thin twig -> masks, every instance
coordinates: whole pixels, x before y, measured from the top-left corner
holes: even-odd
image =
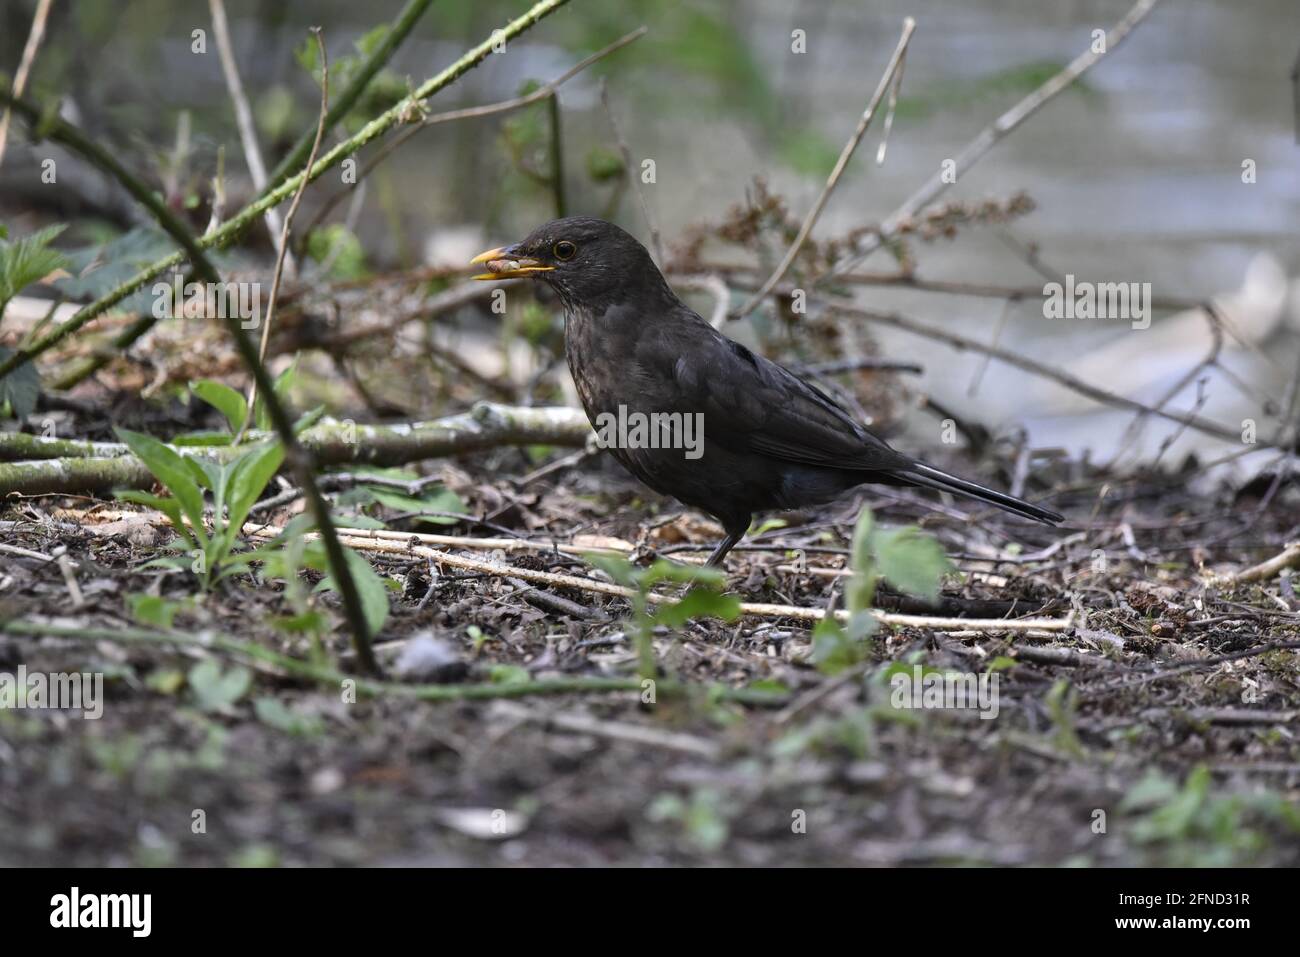
[[[492,54],[499,42],[512,40],[570,1],[568,0],[541,0],[534,6],[467,52],[454,63],[423,83],[415,92],[367,124],[353,136],[333,147],[313,165],[273,186],[219,228],[197,241],[201,249],[227,245],[267,209],[277,206],[293,194],[303,180],[313,181],[404,119],[414,107],[453,82]],[[161,257],[80,310],[66,321],[30,347],[19,349],[0,362],[0,377],[49,350],[133,293],[159,274],[183,261],[188,251]],[[7,90],[0,88],[0,101],[15,107],[35,127],[40,121],[43,112],[30,104],[22,104]]]
[[[1053,380],[1070,389],[1104,404],[1133,411],[1146,413],[1189,426],[1201,432],[1232,442],[1240,442],[1240,431],[1193,414],[1166,411],[1092,385],[1072,375],[1037,360],[992,346],[971,338],[920,322],[893,312],[882,312],[861,307],[851,301],[824,297],[820,300],[829,311],[869,320],[944,342],[956,349],[983,353],[1036,375]],[[1272,447],[1261,441],[1259,448]]]
[[[410,0],[390,25],[380,42],[362,64],[352,79],[336,99],[326,118],[326,130],[333,129],[355,105],[370,83],[404,41],[429,7],[431,0]],[[293,148],[280,161],[268,178],[272,186],[277,185],[293,172],[301,167],[317,136],[314,130],[305,130]]]
[[[526,580],[621,598],[631,598],[636,594],[633,589],[591,578],[529,569],[476,558],[471,558],[414,544],[421,536],[399,533],[406,541],[394,540],[380,530],[343,530],[339,531],[349,546],[355,549],[391,554],[403,554],[426,558],[438,563],[505,578],[515,577]],[[872,615],[885,625],[943,630],[996,631],[1064,631],[1072,627],[1072,619],[981,619],[897,614],[873,611]],[[825,615],[824,609],[802,606],[742,602],[739,607],[742,614],[771,618],[793,618],[806,621],[820,621]],[[283,531],[275,525],[245,527],[257,538],[271,538]],[[677,603],[679,596],[652,592],[646,598],[653,604]],[[836,618],[847,619],[849,614],[846,610],[835,611]]]
[[[288,252],[288,243],[291,226],[308,183],[305,178],[300,182],[280,230],[277,256],[258,352],[259,362],[264,362],[278,299],[284,266]],[[320,27],[313,27],[312,32],[316,42],[322,68],[321,98],[316,138],[307,162],[307,168],[311,168],[315,161],[324,134],[329,105],[329,82],[328,59]],[[255,381],[250,387],[247,402],[247,415],[239,433],[241,439],[253,420],[255,402],[257,395],[257,385]],[[215,4],[220,4],[221,0],[211,0]]]
[[[662,244],[658,228],[653,217],[638,173],[638,169],[633,162],[630,148],[622,134],[615,114],[609,100],[607,81],[602,76],[600,86],[600,97],[618,148],[623,159],[629,182],[638,198],[650,237],[654,258],[657,263],[664,263],[664,258]]]
[[[38,0],[30,30],[13,83],[13,94],[20,97],[24,91],[32,65],[42,42],[52,0]],[[7,136],[11,114],[10,109],[7,105],[0,119],[0,164],[2,164],[7,144]]]
[[[959,176],[965,175],[990,149],[1055,96],[1068,87],[1104,57],[1118,47],[1135,26],[1147,17],[1159,0],[1139,0],[1132,9],[1106,34],[1104,52],[1086,51],[987,127],[959,152],[954,161]],[[931,203],[951,186],[941,170],[913,194],[875,230],[865,236],[853,255],[813,281],[814,285],[839,276],[853,269],[891,238],[923,208]]]
[[[209,0],[214,35],[226,83],[234,108],[237,129],[254,188],[261,193],[266,187],[268,178],[257,136],[252,113],[238,70],[235,59],[223,0]],[[265,221],[272,241],[282,233],[279,212],[275,208],[266,210]]]
[[[597,62],[644,35],[649,28],[642,26],[582,60],[557,77],[527,94],[491,104],[454,110],[431,115],[414,124],[384,144],[358,173],[355,185],[359,185],[382,163],[411,138],[430,126],[465,119],[478,118],[518,110],[555,94],[559,87]],[[332,194],[315,214],[304,236],[312,232],[352,188]]]
[[[906,17],[898,43],[852,135],[845,144],[823,189],[804,220],[797,235],[778,266],[754,294],[737,310],[732,314],[732,318],[741,318],[753,311],[767,296],[786,273],[810,234],[870,124],[884,95],[890,89],[896,73],[900,79],[905,55],[916,25],[913,17]]]

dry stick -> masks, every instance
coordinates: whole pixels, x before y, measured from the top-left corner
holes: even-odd
[[[279,183],[248,205],[218,229],[198,240],[200,248],[229,245],[246,227],[266,210],[284,201],[295,191],[302,180],[314,180],[404,119],[415,106],[450,84],[492,54],[501,40],[508,41],[528,30],[542,19],[567,4],[570,0],[542,0],[462,56],[455,62],[425,82],[413,93],[367,124],[353,136],[332,148],[313,165]],[[186,254],[177,252],[153,262],[88,305],[32,346],[18,350],[0,362],[0,377],[49,350],[127,297],[157,275],[183,261]],[[33,127],[39,124],[42,113],[30,104],[23,104],[7,90],[0,86],[0,102],[8,103],[26,115]]]
[[[1101,403],[1124,409],[1155,415],[1231,442],[1240,442],[1240,431],[1189,413],[1169,412],[1100,388],[1037,360],[985,344],[977,340],[914,320],[896,313],[888,313],[861,307],[851,301],[822,296],[820,302],[831,312],[870,320],[944,342],[957,349],[981,352],[1031,373],[1055,381],[1068,388]],[[1261,441],[1260,448],[1273,447]]]
[[[300,183],[291,203],[280,231],[277,257],[258,352],[259,362],[264,362],[278,298],[284,266],[288,252],[288,243],[291,226],[307,185],[305,177]],[[316,42],[322,68],[321,98],[316,136],[306,167],[311,168],[315,162],[324,133],[329,109],[329,86],[328,59],[320,28],[315,26],[312,30]],[[252,422],[258,384],[254,382],[250,387],[246,404],[247,408],[245,420],[234,443],[239,443]]]
[[[1266,561],[1233,574],[1220,577],[1216,576],[1210,579],[1212,584],[1222,587],[1230,587],[1241,583],[1270,580],[1286,568],[1300,567],[1300,542],[1289,544],[1282,552]]]
[[[637,170],[633,163],[630,149],[622,134],[616,117],[609,101],[607,81],[602,77],[600,85],[600,97],[622,158],[633,190],[638,198],[649,233],[656,263],[664,263],[663,250],[659,232],[651,213]]]
[[[895,272],[862,272],[844,274],[837,277],[837,282],[848,285],[891,286],[926,292],[983,298],[1022,300],[1042,299],[1044,295],[1042,287],[1007,285],[923,278],[913,273]],[[762,271],[749,264],[701,261],[692,265],[689,274],[705,271],[727,276],[754,276]],[[1164,311],[1199,309],[1204,306],[1204,301],[1172,296],[1153,295],[1149,300],[1153,309]],[[673,275],[684,271],[670,267],[665,273]]]
[[[913,17],[906,17],[899,41],[852,135],[845,144],[823,189],[804,220],[797,235],[778,266],[760,287],[730,318],[737,319],[747,315],[762,302],[784,276],[805,243],[874,117],[877,109],[886,92],[891,89],[898,91],[895,76],[901,81],[904,58],[916,25]],[[883,160],[884,140],[880,156]]]
[[[414,544],[422,536],[406,533],[390,533],[382,536],[378,530],[341,529],[340,533],[353,549],[390,554],[405,554],[426,558],[442,564],[505,578],[513,577],[548,585],[574,588],[589,592],[631,599],[636,593],[633,589],[585,577],[528,569],[475,558],[470,558]],[[872,611],[872,615],[885,625],[951,630],[1010,631],[1064,631],[1072,626],[1072,619],[974,619],[908,615]],[[824,616],[824,609],[799,606],[741,602],[740,613],[760,617],[786,617],[819,622]],[[283,531],[279,527],[267,525],[252,528],[251,533],[257,537],[271,538]],[[677,604],[677,596],[651,592],[646,596],[652,604]],[[849,614],[845,609],[835,613],[838,618],[847,619]],[[405,541],[389,539],[392,534],[400,535]],[[577,552],[601,549],[572,549]]]
[[[1103,57],[1118,46],[1138,23],[1147,17],[1159,0],[1139,0],[1124,18],[1106,35],[1104,52],[1086,51],[1011,109],[1006,112],[965,146],[955,159],[955,168],[963,174],[979,161],[991,148],[1050,100],[1073,83]],[[941,170],[911,196],[874,231],[866,236],[854,255],[813,281],[814,285],[839,276],[857,266],[898,232],[901,226],[948,189]]]
[[[13,89],[15,96],[21,96],[25,89],[30,70],[43,38],[52,0],[39,0],[18,69],[14,79]],[[2,164],[7,144],[7,136],[11,115],[10,107],[6,107],[0,119],[0,164]]]
[[[1209,353],[1174,384],[1153,407],[1153,411],[1158,412],[1194,381],[1197,375],[1217,362],[1224,343],[1222,317],[1212,300],[1208,300],[1202,308],[1212,335],[1212,343]],[[1141,427],[1150,413],[1144,411],[1137,414],[1126,430],[1124,443],[1111,461],[1112,466],[1119,462],[1141,435]],[[1180,437],[1188,426],[1184,423],[1176,432],[1164,440],[1155,461],[1151,463],[1153,468],[1170,445]],[[1205,403],[1201,401],[1195,406],[1198,411]]]
[[[383,145],[358,173],[357,184],[362,183],[369,174],[411,138],[426,128],[441,123],[488,116],[520,109],[556,94],[559,87],[595,63],[643,36],[649,29],[643,25],[582,60],[559,76],[525,95],[496,103],[444,112],[428,116]],[[351,190],[340,191],[330,196],[314,216],[304,236],[315,230],[320,223]]]
[[[584,446],[593,434],[583,411],[564,407],[521,408],[480,402],[469,412],[433,421],[392,425],[348,425],[335,422],[321,423],[303,432],[298,441],[320,465],[366,464],[375,465],[400,465],[420,460],[511,445],[560,445],[568,447]],[[97,445],[92,449],[69,452],[66,456],[61,453],[67,446],[58,441],[29,436],[16,447],[33,451],[15,462],[0,461],[0,494],[75,494],[126,487],[148,488],[155,483],[145,465],[120,446]],[[179,455],[221,462],[240,452],[231,446],[205,447],[181,446],[174,449]],[[50,442],[59,443],[52,459],[41,447]],[[249,434],[257,442],[273,436],[261,432]],[[0,460],[9,438],[0,433]],[[86,455],[98,449],[102,454]]]
[[[252,114],[234,56],[223,0],[209,0],[214,34],[225,79],[234,108],[237,129],[254,188],[260,193],[266,189],[268,178],[257,136]],[[281,225],[278,211],[273,208],[266,211],[265,220],[272,242],[281,232]]]

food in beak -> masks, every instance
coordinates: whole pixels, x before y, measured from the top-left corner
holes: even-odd
[[[472,277],[479,280],[497,280],[509,278],[525,277],[536,273],[554,270],[555,267],[542,264],[539,260],[526,257],[511,257],[509,247],[498,247],[480,254],[471,260],[471,264],[485,264],[489,272]]]

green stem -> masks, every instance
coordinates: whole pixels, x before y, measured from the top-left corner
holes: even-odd
[[[346,681],[353,682],[357,694],[371,697],[390,696],[431,701],[479,700],[573,693],[604,693],[642,690],[642,679],[580,677],[536,680],[515,683],[413,684],[380,681],[352,675],[285,655],[255,643],[212,632],[188,633],[131,628],[114,629],[62,626],[16,619],[0,624],[0,632],[19,635],[56,637],[89,641],[112,641],[134,644],[154,644],[214,649],[277,668],[293,676],[338,688]],[[761,706],[780,706],[787,701],[787,695],[751,689],[720,688],[716,693],[721,700]],[[683,696],[699,686],[682,682],[658,682],[656,693]]]
[[[331,573],[337,583],[359,660],[368,671],[374,672],[377,667],[369,646],[368,628],[359,592],[350,571],[330,513],[329,505],[317,486],[313,458],[297,443],[292,420],[274,392],[274,383],[259,357],[257,348],[232,310],[219,310],[221,319],[262,395],[276,432],[285,446],[286,458],[313,512],[329,562]],[[58,116],[43,117],[37,107],[0,91],[0,96],[39,133],[65,145],[120,182],[127,191],[151,212],[161,225],[182,247],[198,275],[208,283],[219,285],[222,279],[184,223],[140,180],[127,170],[108,152]]]
[[[323,124],[326,133],[338,124],[354,106],[371,81],[389,60],[428,8],[432,0],[411,0],[392,23],[382,42],[367,59],[348,86],[343,90],[327,113]],[[293,148],[279,163],[268,178],[268,187],[275,187],[292,171],[301,167],[309,157],[317,129],[313,126],[303,134]]]
[[[466,53],[454,63],[424,83],[413,93],[321,157],[314,165],[283,181],[247,206],[222,226],[198,239],[195,244],[202,249],[227,246],[265,212],[291,196],[304,178],[314,180],[400,121],[406,121],[418,115],[417,105],[476,66],[492,53],[498,38],[509,42],[570,0],[541,0],[527,12]],[[155,262],[79,311],[28,349],[18,350],[0,363],[0,378],[9,373],[13,368],[42,354],[131,294],[157,275],[182,261],[185,254],[176,253]],[[0,102],[15,103],[15,98],[5,89],[0,89]]]
[[[208,282],[217,283],[221,281],[219,275],[207,258],[186,224],[175,215],[154,190],[120,164],[111,153],[84,135],[79,129],[56,115],[44,116],[37,106],[0,88],[0,99],[25,120],[37,136],[61,143],[84,157],[91,163],[117,180],[129,194],[149,210],[165,231],[176,240],[201,276]],[[0,377],[9,371],[8,365],[0,371]]]

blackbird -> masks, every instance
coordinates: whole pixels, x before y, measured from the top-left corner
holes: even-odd
[[[571,217],[545,223],[520,243],[487,251],[471,261],[490,270],[476,279],[538,278],[550,285],[564,306],[567,363],[588,418],[601,436],[619,431],[613,442],[603,442],[626,469],[652,489],[716,517],[727,534],[707,562],[715,567],[744,536],[755,512],[820,505],[863,483],[923,487],[970,497],[1049,525],[1063,520],[1060,514],[948,474],[896,450],[861,426],[834,400],[790,371],[720,333],[676,296],[644,247],[624,230],[599,218]]]

